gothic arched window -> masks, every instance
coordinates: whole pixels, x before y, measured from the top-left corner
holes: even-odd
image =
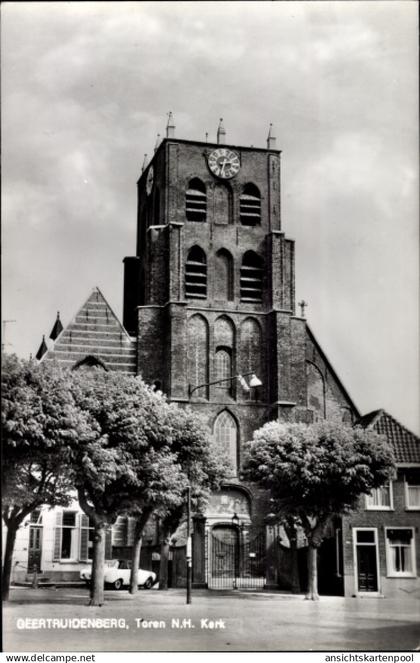
[[[224,392],[231,393],[231,381],[227,379],[230,378],[232,374],[231,358],[231,354],[228,348],[217,348],[215,356],[216,380],[225,380],[217,385],[218,389]]]
[[[264,264],[262,258],[252,251],[247,251],[243,257],[240,273],[240,297],[241,301],[256,302],[262,301],[263,279]]]
[[[241,324],[240,331],[240,373],[245,374],[252,372],[256,374],[260,379],[263,374],[262,349],[263,347],[261,330],[260,326],[256,320],[252,318],[248,318]],[[239,389],[238,392],[242,394],[243,398],[247,399],[258,400],[261,396],[261,387],[252,387],[249,392]]]
[[[188,321],[187,331],[188,337],[187,353],[188,367],[188,381],[192,388],[201,384],[205,384],[209,381],[208,360],[208,355],[209,333],[207,320],[199,314],[194,314]],[[194,392],[193,397],[208,398],[208,387],[202,387]]]
[[[232,468],[234,477],[237,475],[238,467],[238,427],[236,422],[232,415],[227,410],[223,410],[218,416],[214,425],[214,433],[216,441],[221,447],[227,451]]]
[[[218,300],[229,301],[233,301],[233,260],[231,255],[226,249],[221,249],[216,254],[215,285],[214,298]]]
[[[199,246],[194,246],[189,250],[185,268],[185,296],[188,298],[199,298],[203,299],[207,297],[207,267],[206,256],[203,250]]]
[[[253,183],[247,183],[244,187],[240,196],[240,221],[242,225],[251,226],[259,225],[261,222],[261,197],[259,189]]]
[[[186,217],[187,221],[192,221],[205,222],[207,213],[207,203],[206,188],[203,182],[199,178],[195,178],[190,181],[185,195],[186,213]]]

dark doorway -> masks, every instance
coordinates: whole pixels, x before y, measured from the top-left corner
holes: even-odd
[[[41,569],[42,541],[42,526],[30,525],[29,534],[28,559],[28,572],[30,573],[34,572],[35,568],[39,573]]]
[[[356,530],[356,549],[357,571],[357,588],[359,592],[378,592],[378,587],[377,547],[375,535],[375,530],[371,529],[361,530]]]

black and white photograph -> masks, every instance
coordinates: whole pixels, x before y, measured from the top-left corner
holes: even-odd
[[[420,655],[420,479],[418,3],[410,0],[140,1],[127,2],[2,2],[1,9],[2,160],[2,545],[3,652],[75,653],[74,661],[101,661],[96,655],[119,652],[122,660],[133,652],[243,652],[324,652],[319,661],[336,661],[330,653],[402,652],[408,662]]]

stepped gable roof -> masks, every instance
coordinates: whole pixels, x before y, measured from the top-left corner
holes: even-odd
[[[52,348],[42,357],[42,361],[56,361],[61,365],[67,368],[73,368],[78,365],[84,364],[88,366],[97,365],[101,366],[107,370],[114,370],[137,375],[137,362],[136,339],[130,337],[105,299],[99,288],[95,287],[86,301],[68,325],[59,333]]]
[[[397,464],[420,464],[420,438],[406,428],[393,417],[382,409],[366,414],[357,421],[357,424],[365,428],[373,428],[379,433],[384,435],[393,446],[395,457]]]

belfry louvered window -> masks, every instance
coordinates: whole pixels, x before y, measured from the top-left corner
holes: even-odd
[[[261,222],[261,197],[258,188],[252,184],[246,184],[240,196],[240,221],[242,225],[251,226],[259,225]]]
[[[254,302],[258,302],[262,301],[263,280],[263,262],[262,258],[252,251],[247,251],[243,257],[240,273],[240,297],[241,301]]]
[[[194,246],[188,253],[185,270],[185,294],[187,298],[199,298],[203,299],[207,297],[207,271],[206,256],[203,250],[197,246]]]
[[[185,195],[186,209],[186,217],[187,221],[193,221],[204,222],[206,221],[207,207],[207,202],[206,189],[204,183],[197,178],[190,181]]]

